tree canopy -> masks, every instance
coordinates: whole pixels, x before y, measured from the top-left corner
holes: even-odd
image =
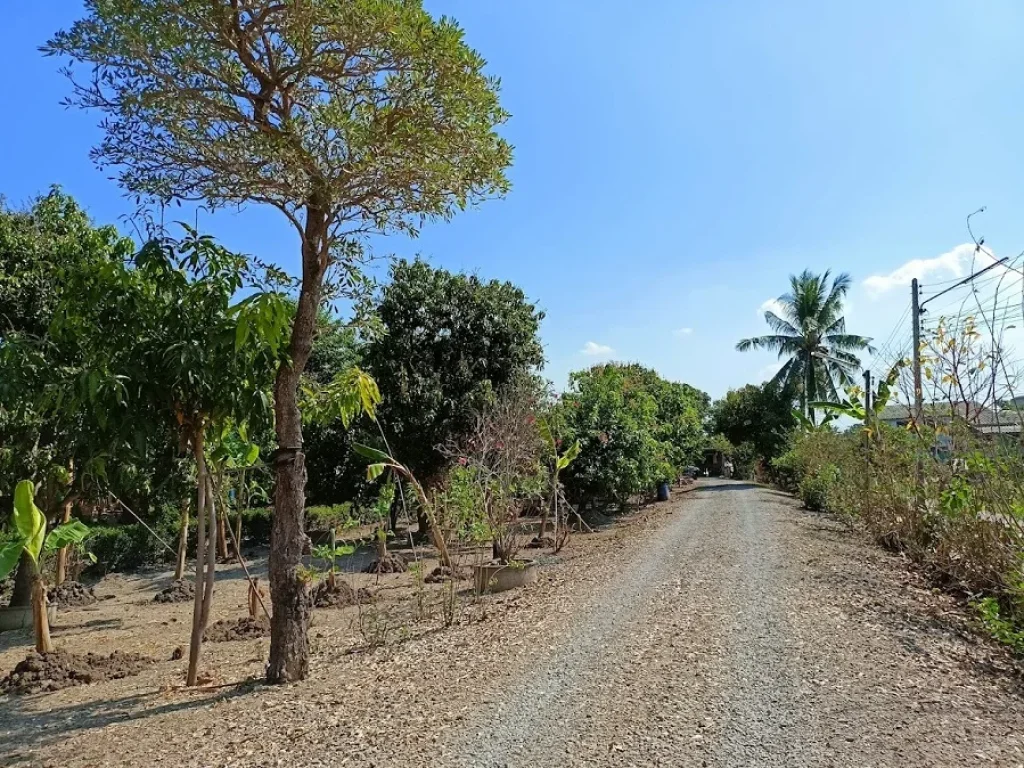
[[[570,386],[556,409],[556,418],[565,443],[580,442],[581,453],[563,474],[568,493],[579,500],[590,499],[624,502],[632,495],[650,491],[656,483],[673,479],[686,465],[697,461],[704,445],[703,422],[708,403],[708,395],[688,385],[664,380],[655,371],[636,364],[607,363],[570,374]]]
[[[790,434],[797,425],[793,413],[793,394],[770,383],[760,385],[748,385],[728,392],[725,397],[715,402],[710,413],[710,432],[722,435],[734,446],[749,445],[756,460],[770,460],[784,452]]]
[[[830,271],[818,276],[806,270],[799,275],[790,276],[790,292],[778,297],[782,317],[770,310],[765,312],[765,320],[774,334],[740,340],[736,347],[740,351],[763,349],[775,352],[786,362],[773,379],[772,384],[797,393],[806,412],[809,402],[828,399],[838,403],[840,389],[853,383],[851,374],[859,369],[860,361],[854,352],[871,351],[870,339],[849,333],[842,313],[844,300],[851,283],[849,274],[839,274],[829,283]]]
[[[446,462],[440,448],[470,429],[473,417],[497,390],[542,366],[544,353],[537,333],[544,314],[528,301],[523,291],[509,282],[483,281],[475,276],[448,272],[420,261],[395,263],[376,310],[384,332],[367,346],[364,361],[381,388],[382,400],[379,416],[395,455],[428,482]]]

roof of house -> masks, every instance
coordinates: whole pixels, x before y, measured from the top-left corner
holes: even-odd
[[[976,402],[962,401],[953,403],[929,403],[924,406],[925,417],[929,419],[948,421],[953,414],[968,421],[972,427],[986,433],[1007,432],[1019,432],[1024,421],[1024,413],[1013,410],[997,410],[986,407]],[[912,412],[909,405],[899,403],[886,406],[878,415],[879,421],[906,422],[912,418]]]

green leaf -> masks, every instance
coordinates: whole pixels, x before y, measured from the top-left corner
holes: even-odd
[[[244,465],[251,465],[255,463],[259,456],[259,446],[256,444],[250,444],[247,452],[244,458]]]
[[[240,314],[235,329],[235,353],[239,352],[245,345],[250,335],[250,325],[248,317],[244,314]]]
[[[4,579],[16,568],[25,544],[24,540],[20,539],[8,542],[0,546],[0,580]]]
[[[34,502],[34,486],[31,480],[22,480],[16,487],[15,492],[13,517],[15,526],[22,538],[24,548],[34,561],[38,561],[39,555],[42,549],[45,533],[46,521],[44,516]]]
[[[539,433],[548,446],[554,450],[556,446],[556,442],[552,432],[551,427],[546,418],[539,418],[537,424]]]
[[[557,461],[557,469],[560,471],[566,468],[579,456],[581,449],[581,443],[577,440]]]
[[[50,552],[70,545],[82,543],[91,531],[81,520],[73,520],[67,523],[55,527],[45,539],[44,550]]]
[[[392,463],[393,458],[384,452],[361,443],[353,443],[352,447],[355,453],[363,457],[371,460],[375,462]]]
[[[367,481],[372,481],[379,477],[384,472],[388,465],[384,463],[374,463],[367,466]]]

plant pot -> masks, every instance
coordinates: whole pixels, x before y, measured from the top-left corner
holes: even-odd
[[[480,594],[487,592],[494,593],[508,590],[536,582],[538,577],[537,564],[533,561],[518,561],[510,565],[503,565],[495,563],[480,565],[474,565],[474,580],[476,592]]]
[[[0,607],[0,632],[33,628],[33,612],[31,606],[23,607]],[[47,607],[47,619],[52,623],[57,619],[57,607],[54,603]]]

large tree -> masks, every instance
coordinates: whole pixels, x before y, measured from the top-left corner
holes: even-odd
[[[474,417],[495,393],[543,364],[543,351],[537,334],[544,314],[528,301],[521,289],[508,282],[483,281],[473,275],[455,274],[420,261],[396,263],[375,313],[384,330],[365,350],[365,365],[380,385],[382,400],[379,417],[387,432],[393,453],[429,487],[437,480],[446,460],[442,448],[466,434],[473,427]]]
[[[797,392],[803,410],[807,412],[809,402],[828,399],[839,402],[838,388],[853,384],[852,374],[859,369],[860,361],[855,352],[872,350],[869,338],[848,333],[843,315],[843,303],[851,283],[850,277],[845,273],[838,275],[830,282],[830,271],[818,276],[807,270],[790,278],[790,291],[778,298],[782,316],[770,310],[765,312],[765,320],[773,334],[741,340],[736,346],[739,351],[762,349],[774,352],[786,362],[770,383]]]
[[[23,210],[8,209],[0,200],[0,521],[11,512],[15,484],[29,477],[40,485],[38,501],[47,517],[69,520],[75,503],[90,487],[89,479],[117,449],[108,432],[108,413],[60,401],[60,406],[48,397],[54,385],[81,357],[80,345],[53,338],[51,327],[67,288],[67,275],[76,270],[99,268],[128,256],[134,245],[119,235],[114,227],[95,227],[72,198],[56,187]],[[18,571],[11,605],[26,605],[37,564],[25,556]],[[65,576],[67,551],[62,549],[57,559],[58,582]],[[133,480],[152,475],[138,465]],[[90,387],[89,381],[81,381],[81,390]]]
[[[130,2],[86,0],[86,16],[45,45],[46,53],[67,56],[88,66],[85,79],[75,79],[70,103],[103,112],[105,136],[93,153],[97,163],[120,168],[120,181],[130,192],[159,199],[202,200],[212,206],[264,203],[278,209],[298,234],[301,281],[286,362],[279,367],[274,390],[277,435],[275,509],[269,571],[274,606],[268,681],[282,682],[304,678],[308,674],[310,594],[300,566],[304,544],[304,459],[298,389],[313,339],[327,271],[334,263],[351,270],[359,250],[354,237],[396,231],[414,234],[425,219],[446,218],[477,199],[505,192],[512,148],[494,131],[508,117],[499,105],[497,80],[484,74],[484,59],[464,42],[462,31],[452,19],[433,19],[417,0],[141,0]]]
[[[794,396],[791,392],[768,383],[758,385],[748,385],[728,392],[725,397],[715,402],[711,410],[710,433],[723,435],[734,447],[749,443],[755,459],[769,461],[784,450],[790,434],[797,424],[793,411]]]
[[[697,459],[704,444],[703,420],[708,404],[708,395],[688,385],[664,380],[654,371],[639,365],[612,362],[570,374],[569,390],[563,395],[554,415],[567,445],[578,441],[581,447],[579,455],[564,473],[565,486],[570,496],[579,501],[600,501],[625,503],[632,495],[649,492],[657,482],[669,480]]]

